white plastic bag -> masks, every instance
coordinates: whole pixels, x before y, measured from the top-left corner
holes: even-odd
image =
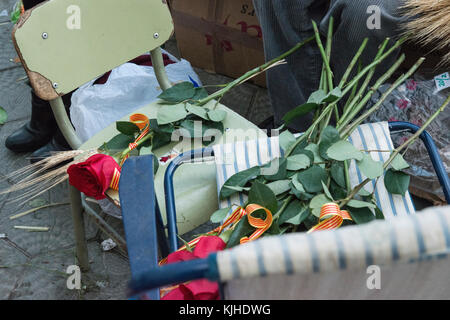
[[[96,79],[89,82],[82,86],[73,93],[71,100],[70,116],[77,134],[83,143],[94,135],[112,123],[140,108],[154,101],[161,92],[159,84],[154,73],[153,67],[137,65],[132,63],[126,63],[112,70],[107,82],[104,84],[94,84]],[[188,61],[183,59],[180,61],[163,50],[163,53],[168,54],[171,60],[176,62],[165,67],[169,80],[174,83],[184,81],[194,80],[197,84],[201,85],[200,80]]]

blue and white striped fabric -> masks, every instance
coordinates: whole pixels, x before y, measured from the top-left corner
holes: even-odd
[[[266,164],[271,160],[281,156],[281,152],[278,137],[274,137],[255,140],[250,140],[214,146],[215,159],[217,170],[216,174],[217,178],[218,193],[226,180],[236,173],[250,168],[254,166]],[[387,121],[377,123],[360,125],[350,137],[349,140],[358,150],[375,150],[385,151],[394,149]],[[409,192],[404,196],[389,194],[384,185],[384,178],[381,176],[376,184],[375,180],[365,186],[366,191],[372,192],[375,186],[376,190],[375,195],[378,207],[381,209],[386,219],[388,219],[398,216],[405,216],[416,213]],[[367,178],[359,171],[354,160],[349,167],[351,184],[354,187]],[[230,198],[220,201],[219,206],[221,208],[229,207],[234,204],[239,205],[243,205],[246,199],[244,194],[236,194]],[[390,152],[370,152],[370,154],[375,161],[381,161],[385,162],[390,156]]]
[[[344,270],[364,269],[372,265],[386,266],[398,262],[411,263],[420,261],[447,258],[450,251],[450,206],[429,208],[416,215],[400,217],[391,221],[377,220],[368,224],[312,233],[295,233],[279,236],[266,237],[217,253],[217,263],[221,281],[226,281],[239,278],[260,277],[279,274],[306,274]]]

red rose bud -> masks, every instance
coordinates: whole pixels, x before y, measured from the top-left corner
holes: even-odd
[[[85,162],[78,163],[70,166],[67,171],[69,178],[69,183],[87,196],[98,200],[106,198],[105,193],[110,187],[118,186],[118,177],[120,173],[120,167],[114,159],[110,156],[102,154],[96,154],[87,159]]]

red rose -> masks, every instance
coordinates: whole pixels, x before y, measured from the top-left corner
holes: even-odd
[[[201,279],[182,284],[165,295],[161,300],[219,300],[219,288],[217,283],[205,279]],[[222,250],[226,247],[226,243],[220,238],[216,236],[205,236],[201,238],[192,253],[184,250],[171,253],[167,259],[167,263],[172,263],[207,257],[211,253]]]
[[[92,197],[98,200],[105,198],[105,193],[110,187],[116,169],[120,172],[120,167],[114,159],[110,156],[102,154],[96,154],[87,159],[85,162],[78,163],[70,166],[67,171],[69,175],[69,183],[87,196]]]

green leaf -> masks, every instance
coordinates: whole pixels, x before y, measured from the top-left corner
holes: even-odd
[[[323,100],[323,102],[330,103],[334,102],[341,98],[342,96],[342,90],[338,87],[336,87],[329,93],[328,94]]]
[[[8,115],[6,111],[3,107],[0,106],[0,125],[2,125],[6,123],[8,118]]]
[[[329,190],[334,199],[342,199],[346,198],[347,194],[346,188],[343,188],[337,184],[334,180],[331,180]]]
[[[310,214],[311,213],[308,207],[307,207],[297,200],[292,200],[280,216],[279,219],[278,224],[281,225],[285,223],[288,223],[294,225],[300,225]]]
[[[291,182],[291,193],[293,194],[300,200],[306,201],[311,199],[315,196],[314,195],[306,192],[304,188],[301,184],[297,179],[298,178],[294,177]]]
[[[186,130],[187,130],[187,134],[184,130],[179,130],[180,134],[185,137],[192,138],[202,138],[204,134],[203,122],[196,120],[185,120],[181,122],[180,127]]]
[[[324,160],[320,155],[319,151],[319,147],[317,144],[311,143],[305,147],[306,152],[307,151],[309,151],[313,153],[314,158],[313,162],[317,163],[322,162],[324,162]],[[324,167],[325,167],[324,163],[319,166]]]
[[[328,178],[327,172],[322,168],[316,165],[315,165],[307,169],[298,173],[297,177],[299,181],[304,187],[307,192],[311,193],[315,193],[323,190],[322,181],[326,182]]]
[[[353,220],[356,224],[362,224],[370,222],[376,219],[374,214],[373,213],[370,209],[366,207],[361,207],[363,208],[351,208],[348,210]]]
[[[333,162],[331,166],[330,172],[331,174],[332,179],[341,187],[344,188],[346,188],[346,184],[345,173],[344,164],[341,162]]]
[[[275,195],[276,196],[277,196],[285,192],[290,190],[290,180],[278,180],[267,184],[267,188],[268,187],[272,190]]]
[[[208,111],[204,107],[194,106],[196,105],[187,104],[186,109],[189,112],[198,116],[199,117],[204,119],[205,120],[209,120],[208,115]]]
[[[187,100],[193,98],[196,93],[194,86],[191,82],[183,82],[175,85],[162,92],[158,97],[159,98],[167,102],[172,103],[179,103]]]
[[[131,122],[121,121],[117,121],[116,124],[116,129],[120,132],[128,136],[133,136],[140,131],[139,127],[135,124]]]
[[[306,155],[310,160],[310,164],[313,164],[314,162],[315,156],[313,152],[304,148],[303,148],[299,145],[292,151],[291,156],[298,155]]]
[[[298,155],[294,155],[287,158],[287,169],[290,170],[295,171],[304,169],[308,167],[311,163],[310,159],[307,155],[303,154],[296,154]]]
[[[367,197],[371,195],[372,193],[369,192],[363,188],[359,190],[357,194],[363,197]]]
[[[379,161],[374,161],[370,155],[365,153],[363,154],[363,158],[361,161],[357,161],[357,165],[360,170],[366,177],[370,179],[374,179],[383,175],[384,171],[383,167],[383,163]]]
[[[219,239],[220,238],[226,243],[228,243],[232,234],[235,231],[232,229],[228,229],[224,231],[219,235]]]
[[[100,148],[101,150],[110,151],[122,151],[126,149],[130,143],[134,142],[134,138],[123,134],[119,134],[115,136],[111,139],[111,140],[107,142]]]
[[[306,103],[295,108],[286,113],[282,119],[287,125],[295,119],[309,113],[317,108],[319,105],[315,103]]]
[[[332,200],[328,198],[325,194],[318,194],[320,195],[316,195],[310,202],[309,207],[311,208],[313,215],[317,216],[315,217],[320,217],[320,211],[323,205],[332,202]]]
[[[200,100],[205,98],[209,95],[206,89],[202,87],[197,87],[193,89],[195,90],[195,92],[194,96],[190,99],[195,100]]]
[[[171,143],[172,138],[172,134],[155,132],[155,133],[152,139],[152,151],[156,150]]]
[[[397,154],[393,160],[390,164],[393,170],[400,171],[410,167],[409,166],[409,165],[405,160],[401,154]]]
[[[376,208],[376,206],[375,205],[371,203],[358,200],[351,199],[347,204],[347,206],[354,208],[365,208],[363,207],[372,208]]]
[[[303,185],[299,182],[298,177],[298,172],[294,177],[293,175],[292,182],[293,186],[299,191],[302,192],[306,192],[306,190],[305,190]]]
[[[208,112],[208,116],[211,121],[217,122],[221,122],[225,119],[227,115],[226,111],[222,110],[212,110]]]
[[[251,226],[248,222],[248,217],[244,216],[238,223],[231,234],[231,235],[227,243],[227,248],[230,248],[240,244],[240,239],[243,237],[251,235],[255,230],[255,228]]]
[[[209,137],[212,136],[212,130],[218,131],[221,134],[224,130],[223,124],[219,122],[206,121],[190,120],[185,120],[181,122],[180,127],[187,130],[188,135],[182,130],[180,130],[181,135],[191,138],[203,138],[207,136]]]
[[[331,126],[327,126],[323,131],[321,135],[321,140],[319,144],[319,153],[320,157],[324,159],[328,159],[328,155],[327,154],[328,148],[336,142],[340,140],[340,136],[338,131],[333,127]]]
[[[248,204],[257,204],[267,209],[273,213],[277,211],[278,207],[278,203],[275,195],[273,191],[267,186],[261,182],[255,181],[252,186],[249,192],[248,199]]]
[[[158,125],[157,119],[150,119],[149,124],[150,129],[153,131],[163,133],[167,133],[172,134],[175,129],[173,125],[174,124]]]
[[[395,194],[405,195],[406,191],[408,190],[410,181],[410,177],[409,175],[405,173],[400,171],[396,171],[392,169],[388,169],[390,170],[387,170],[384,179],[384,183],[386,188],[390,193]]]
[[[310,103],[318,105],[320,104],[326,99],[327,95],[323,90],[317,90],[311,94],[307,102],[308,103]]]
[[[231,210],[231,208],[224,208],[216,211],[211,215],[210,220],[213,223],[219,223],[223,221]]]
[[[334,143],[328,148],[327,152],[327,156],[332,159],[340,161],[343,161],[353,159],[360,161],[363,159],[363,153],[355,148],[350,142],[342,140],[341,140]]]
[[[157,115],[157,119],[158,125],[162,125],[167,124],[181,120],[185,118],[188,114],[188,112],[187,112],[184,104],[176,104],[178,105],[163,106],[159,109]]]
[[[236,186],[243,187],[249,181],[255,178],[260,175],[260,166],[256,166],[237,173],[229,178],[224,184],[224,186]],[[220,192],[220,199],[224,199],[237,192],[226,188],[222,188]]]
[[[326,184],[322,181],[321,181],[322,183],[323,189],[325,193],[328,198],[334,201],[334,199],[329,190]]]
[[[279,136],[279,143],[281,148],[286,152],[289,148],[291,146],[295,143],[296,139],[294,135],[288,130],[284,130]]]
[[[375,209],[376,219],[380,220],[384,220],[385,219],[383,214],[381,210],[377,207]]]
[[[282,180],[286,178],[287,170],[287,162],[286,158],[276,158],[263,167],[264,168],[272,168],[272,167],[277,165],[278,163],[278,170],[276,174],[270,175],[264,175],[264,178],[270,181]]]

